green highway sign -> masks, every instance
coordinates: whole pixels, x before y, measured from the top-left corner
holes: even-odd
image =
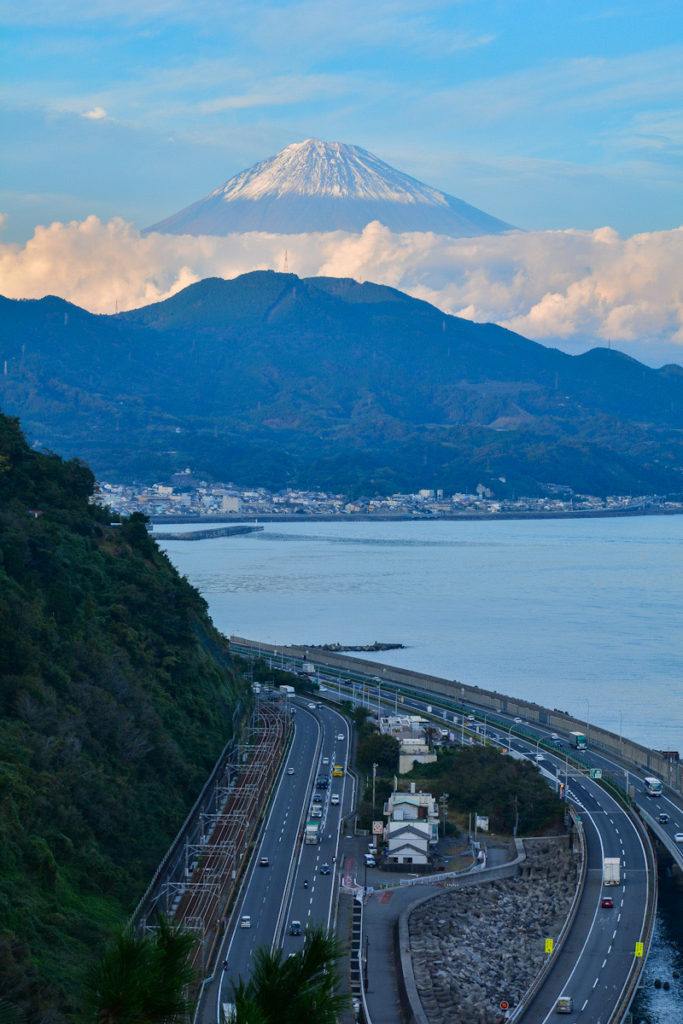
[[[601,779],[603,774],[601,768],[590,768],[590,779]]]

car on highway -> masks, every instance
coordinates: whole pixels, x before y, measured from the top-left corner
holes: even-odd
[[[315,710],[316,708],[316,704],[312,702],[310,703],[308,703],[308,708],[311,709]]]
[[[535,761],[539,763],[545,761],[545,759],[543,755],[539,753],[535,755]]]
[[[315,793],[311,801],[315,804],[319,804],[323,803],[323,797],[320,793]]]
[[[603,897],[601,901],[601,908],[612,909],[614,905],[612,897]]]
[[[326,756],[322,758],[321,765],[325,766],[329,765],[330,761],[329,757]]]
[[[683,832],[679,832],[674,835],[674,841],[677,843],[683,843]]]
[[[251,928],[251,919],[250,915],[242,915],[240,922],[240,928]]]
[[[345,739],[345,735],[342,733],[338,733],[337,736],[337,740],[340,741],[344,741]]]
[[[292,774],[293,776],[295,772],[293,767],[289,767],[287,770],[287,774],[291,776]]]
[[[339,805],[340,801],[340,800],[339,794],[335,794],[337,793],[331,795],[330,802],[333,806]]]
[[[522,723],[522,719],[519,717],[515,717],[514,720],[514,724],[520,724]]]
[[[321,866],[320,871],[321,875],[329,875],[330,873],[330,865],[327,863],[323,863]]]
[[[269,858],[266,856],[262,856],[259,860],[259,866],[261,867],[265,867],[269,866]]]
[[[551,732],[551,740],[556,741],[560,738],[559,737],[558,734],[553,732],[552,734]]]
[[[333,777],[343,777],[344,773],[344,768],[340,765],[334,765],[333,770]]]
[[[299,920],[292,920],[290,925],[289,934],[292,936],[301,936],[302,932],[301,923]]]
[[[559,1014],[569,1014],[573,1012],[573,1001],[571,996],[560,996],[555,1003],[555,1012]]]
[[[669,821],[669,814],[665,812],[660,812],[657,817],[658,823],[663,824],[667,824]]]
[[[322,807],[318,804],[314,804],[311,809],[310,817],[315,819],[322,818]]]

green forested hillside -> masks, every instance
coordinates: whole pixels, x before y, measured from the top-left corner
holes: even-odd
[[[98,317],[52,296],[36,301],[0,300],[0,405],[21,418],[31,437],[52,449],[89,458],[99,479],[115,482],[164,481],[189,466],[201,478],[276,489],[291,486],[369,496],[439,487],[447,493],[474,491],[482,483],[498,498],[553,493],[557,485],[592,495],[678,493],[683,485],[683,377],[678,366],[654,370],[614,350],[601,348],[576,357],[538,344],[495,325],[469,322],[387,287],[333,278],[303,278],[258,270],[229,281],[211,279],[195,283],[167,300],[117,315]]]
[[[132,911],[164,851],[192,805],[214,761],[230,736],[232,715],[241,691],[231,667],[226,641],[212,628],[203,599],[179,575],[149,537],[141,516],[111,526],[108,511],[90,503],[95,478],[84,464],[38,453],[27,447],[17,421],[0,416],[0,1003],[23,1009],[28,1021],[59,1020],[77,1013],[82,970],[112,932]]]

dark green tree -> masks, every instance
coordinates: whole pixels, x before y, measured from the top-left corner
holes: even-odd
[[[315,927],[306,931],[303,948],[298,954],[285,958],[282,950],[271,951],[268,947],[260,947],[254,955],[253,971],[248,983],[240,979],[233,985],[235,1007],[234,1024],[335,1024],[349,997],[339,991],[340,980],[337,965],[343,954],[342,943],[336,935],[322,927]]]
[[[368,772],[372,770],[373,763],[377,764],[377,771],[379,775],[387,775],[395,773],[398,769],[400,744],[394,737],[386,734],[371,734],[359,740],[356,753],[356,763],[360,769]]]
[[[161,918],[154,933],[147,933],[138,938],[130,927],[121,930],[105,951],[99,963],[87,973],[83,1003],[87,1019],[96,1018],[99,1024],[172,1024],[183,1020],[192,1007],[192,1002],[187,995],[188,988],[195,979],[196,973],[190,963],[190,955],[196,940],[191,934],[172,927],[166,919]]]

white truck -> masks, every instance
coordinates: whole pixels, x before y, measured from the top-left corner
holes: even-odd
[[[305,826],[304,839],[304,844],[318,844],[320,839],[320,821],[308,821]]]
[[[282,684],[279,687],[279,691],[283,694],[288,695],[292,695],[296,692],[293,686],[286,684]]]
[[[620,873],[621,861],[619,857],[605,857],[603,864],[603,885],[618,885],[620,882]]]

